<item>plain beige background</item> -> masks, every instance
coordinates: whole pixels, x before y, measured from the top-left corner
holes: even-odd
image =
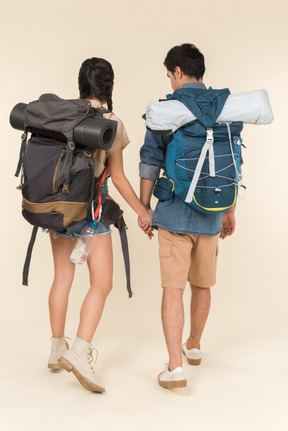
[[[287,0],[261,1],[205,0],[201,2],[162,0],[83,1],[65,0],[36,1],[2,0],[1,5],[1,166],[1,249],[0,426],[2,431],[138,430],[167,431],[179,429],[216,430],[267,430],[283,431],[288,429],[287,406],[287,239],[287,158]],[[233,93],[265,88],[269,93],[275,119],[270,126],[246,126],[242,135],[246,144],[244,169],[247,198],[238,202],[236,234],[221,243],[217,285],[213,289],[212,307],[202,345],[204,357],[201,367],[190,367],[183,361],[189,382],[187,389],[166,391],[158,386],[156,378],[167,359],[160,318],[161,291],[158,264],[157,238],[150,242],[136,226],[137,217],[112,187],[111,192],[123,207],[128,226],[134,296],[129,301],[125,288],[125,276],[117,231],[113,235],[115,258],[114,288],[108,299],[104,315],[93,341],[99,352],[96,372],[107,388],[107,394],[99,395],[84,391],[69,373],[51,374],[47,368],[50,333],[47,300],[53,274],[52,258],[48,238],[40,232],[32,257],[29,287],[21,287],[22,267],[31,228],[20,215],[21,199],[14,174],[19,155],[20,133],[9,126],[9,114],[15,103],[36,100],[43,92],[53,92],[65,98],[78,98],[77,77],[81,61],[92,56],[105,57],[113,64],[115,75],[114,110],[126,126],[131,142],[124,153],[126,173],[136,191],[139,187],[138,171],[139,151],[145,131],[142,115],[148,102],[164,97],[170,90],[163,63],[167,51],[173,46],[186,42],[195,43],[206,56],[205,83],[215,88],[228,87]],[[73,338],[77,327],[80,305],[88,286],[87,268],[79,268],[71,295],[66,334]],[[189,288],[185,293],[185,337],[188,332]]]

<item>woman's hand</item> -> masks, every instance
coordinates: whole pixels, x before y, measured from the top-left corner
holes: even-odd
[[[153,211],[149,208],[150,209],[145,209],[138,217],[138,223],[139,227],[143,230],[145,234],[147,234],[149,239],[152,239],[153,235],[154,237],[152,225]]]
[[[138,215],[138,223],[142,230],[148,235],[150,240],[153,236],[152,219],[153,215],[153,211],[142,203],[137,196],[129,182],[124,173],[123,166],[122,149],[118,149],[109,156],[109,162],[111,177],[113,183],[119,192],[126,201],[131,207]]]

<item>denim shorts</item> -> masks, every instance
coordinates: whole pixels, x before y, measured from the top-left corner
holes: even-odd
[[[87,220],[83,220],[61,231],[53,231],[53,236],[54,238],[58,238],[60,236],[71,239],[73,239],[77,238],[81,236],[87,236],[85,235],[80,235],[82,230],[87,224]],[[96,228],[93,233],[93,236],[98,236],[107,234],[112,232],[110,226],[106,226],[100,221],[99,221]],[[106,178],[103,186],[102,193],[108,194],[108,179]],[[48,229],[43,229],[44,232],[47,233],[51,230]]]

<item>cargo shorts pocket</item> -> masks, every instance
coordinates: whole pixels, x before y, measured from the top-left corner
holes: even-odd
[[[159,250],[160,267],[162,284],[166,281],[170,281],[171,277],[171,245],[160,245]]]

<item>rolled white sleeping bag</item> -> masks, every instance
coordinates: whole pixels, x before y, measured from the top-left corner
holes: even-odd
[[[266,90],[262,89],[253,91],[229,95],[219,116],[215,122],[222,123],[240,121],[246,124],[256,124],[261,125],[270,124],[274,118],[270,103],[268,94]],[[166,100],[168,101],[152,102],[148,104],[146,112],[146,127],[153,132],[164,133],[172,133],[188,122],[196,120],[196,116],[181,102],[177,100]]]

